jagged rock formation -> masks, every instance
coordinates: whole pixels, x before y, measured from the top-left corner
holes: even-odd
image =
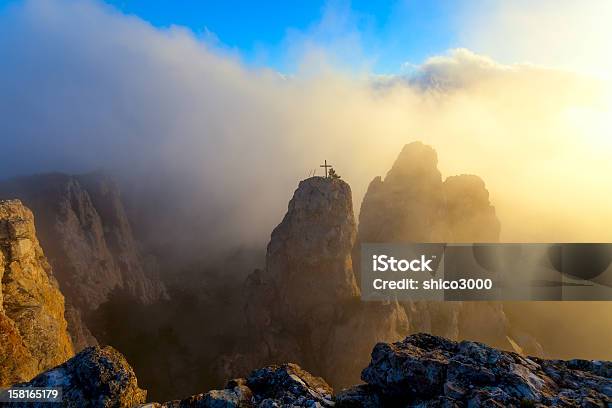
[[[474,175],[460,175],[447,177],[442,184],[445,201],[445,221],[450,234],[448,242],[459,243],[486,242],[499,242],[500,224],[495,212],[495,208],[489,203],[489,194],[482,179]]]
[[[297,365],[289,363],[278,366],[270,366],[253,371],[248,377],[230,380],[224,390],[215,390],[192,396],[183,400],[172,401],[161,404],[153,404],[152,408],[239,407],[334,407],[332,398],[333,390],[322,378],[315,377]]]
[[[350,186],[341,180],[314,176],[301,182],[289,204],[288,211],[283,220],[273,232],[268,246],[265,269],[256,271],[248,278],[246,292],[246,312],[249,334],[248,351],[225,359],[223,369],[226,375],[232,372],[244,373],[262,364],[295,361],[316,372],[322,374],[335,384],[345,384],[358,378],[358,373],[362,365],[359,358],[378,341],[392,341],[405,335],[408,323],[404,311],[397,303],[377,304],[361,304],[352,266],[351,251],[355,241],[356,233]],[[353,335],[358,329],[360,336]]]
[[[405,146],[385,178],[377,177],[371,182],[361,205],[359,224],[359,242],[448,242],[450,234],[446,220],[445,199],[441,174],[437,167],[437,155],[434,149],[419,142],[415,142]]]
[[[308,317],[319,321],[332,319],[338,304],[352,299],[359,294],[352,269],[350,253],[356,234],[356,228],[353,214],[350,187],[342,181],[316,177],[301,182],[289,204],[288,211],[281,223],[273,230],[267,250],[266,269],[260,273],[261,282],[270,284],[275,292],[272,320],[284,326],[294,326]],[[256,316],[259,314],[259,306],[255,303],[248,305],[247,314]]]
[[[70,408],[104,407],[125,408],[130,408],[145,402],[146,398],[146,391],[139,388],[136,377],[132,369],[123,356],[110,346],[102,348],[97,347],[88,347],[63,364],[42,373],[27,383],[16,384],[15,387],[62,387],[62,406]],[[16,404],[11,407],[36,408],[46,408],[50,403],[30,403]]]
[[[96,342],[83,321],[84,316],[107,300],[110,293],[116,288],[124,289],[143,302],[149,302],[165,295],[165,290],[160,280],[144,268],[142,257],[134,239],[117,187],[108,177],[97,174],[82,176],[72,176],[61,174],[49,174],[12,179],[0,184],[0,197],[19,197],[36,215],[39,238],[56,273],[61,289],[67,300],[67,317],[70,332],[77,350]]]
[[[333,396],[333,389],[322,379],[314,377],[295,364],[268,367],[253,371],[248,377],[231,380],[223,390],[215,390],[181,400],[146,405],[155,408],[204,408],[227,407],[243,408],[294,407],[321,407],[354,408],[411,407],[427,408],[442,407],[456,408],[469,407],[606,407],[612,405],[612,362],[573,360],[568,361],[544,360],[534,357],[524,357],[512,352],[505,352],[471,341],[456,342],[426,334],[416,334],[394,343],[379,343],[372,350],[370,363],[363,371],[361,377],[365,383],[347,388]]]
[[[476,175],[464,175],[448,177],[443,182],[441,174],[437,167],[438,161],[435,149],[420,142],[415,142],[405,146],[384,179],[377,177],[371,182],[362,203],[359,221],[359,242],[469,242],[498,242],[500,232],[500,224],[495,214],[495,210],[489,201],[489,194],[483,181]]]
[[[414,142],[405,146],[384,179],[377,177],[371,182],[362,203],[359,221],[358,240],[353,251],[353,261],[359,277],[359,244],[364,243],[389,242],[413,242],[417,243],[438,242],[456,243],[487,242],[498,242],[500,233],[500,223],[489,200],[489,195],[484,183],[477,175],[466,175],[452,176],[443,180],[438,167],[437,154],[433,148],[420,142]],[[455,339],[468,339],[488,342],[498,347],[512,348],[512,342],[507,339],[513,336],[529,353],[542,354],[541,346],[525,333],[513,333],[501,303],[487,302],[402,302],[410,322],[410,332],[427,332]]]
[[[67,329],[67,325],[64,315],[64,298],[58,289],[58,285],[37,239],[32,212],[16,199],[11,201],[0,201],[0,279],[1,283],[0,298],[0,387],[32,378],[38,372],[63,362],[73,354],[73,347]]]
[[[446,339],[425,334],[417,334],[392,344],[379,343],[373,350],[371,363],[363,370],[362,379],[367,383],[342,392],[337,398],[337,406],[370,407],[386,406],[435,407],[522,407],[527,406],[604,407],[612,403],[612,362],[576,360],[566,361],[540,359],[497,350],[480,343],[465,341],[457,343]]]

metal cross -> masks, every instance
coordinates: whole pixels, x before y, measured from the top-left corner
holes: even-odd
[[[326,160],[325,159],[325,163],[326,164],[322,165],[319,166],[325,168],[325,176],[327,179],[328,175],[328,168],[331,168],[332,166],[333,165],[328,165]]]

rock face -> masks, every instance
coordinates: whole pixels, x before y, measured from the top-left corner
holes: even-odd
[[[413,242],[417,243],[440,242],[454,243],[499,242],[500,223],[489,200],[489,194],[480,178],[473,175],[463,175],[448,177],[444,181],[437,167],[438,159],[434,149],[420,142],[415,142],[405,146],[385,178],[377,177],[371,182],[362,203],[359,222],[358,240],[353,252],[354,265],[359,268],[359,244],[364,243],[389,242]],[[422,302],[402,302],[410,323],[410,332],[427,332],[455,339],[469,339],[487,342],[498,347],[511,348],[513,343],[507,339],[514,337],[526,351],[536,354],[542,354],[541,346],[529,336],[522,333],[513,333],[501,303],[491,302]]]
[[[85,349],[63,364],[40,374],[28,382],[15,385],[15,387],[62,387],[62,406],[72,408],[102,407],[125,408],[131,408],[146,401],[146,392],[138,387],[136,376],[124,357],[110,346],[102,348],[96,346]],[[47,408],[48,403],[25,403],[23,404],[13,404],[14,407],[35,408]]]
[[[392,341],[403,337],[408,329],[404,310],[396,303],[374,305],[361,303],[352,267],[351,253],[356,235],[350,187],[341,180],[314,176],[301,182],[289,204],[288,211],[283,220],[273,232],[268,246],[265,269],[256,271],[248,278],[246,311],[249,339],[248,350],[225,361],[225,376],[234,371],[243,373],[260,365],[294,360],[311,370],[322,374],[335,384],[342,384],[357,379],[362,365],[356,356],[363,355],[378,341]]]
[[[142,257],[137,247],[116,185],[107,177],[102,175],[72,176],[61,174],[50,174],[38,176],[23,177],[0,183],[0,197],[18,197],[36,213],[40,240],[56,273],[61,289],[67,300],[67,317],[70,331],[77,351],[90,344],[95,344],[95,340],[83,322],[83,317],[108,299],[110,292],[117,288],[124,289],[144,303],[165,296],[165,290],[160,281],[145,270]]]
[[[545,360],[533,357],[524,357],[512,352],[504,352],[479,343],[467,341],[457,342],[426,334],[416,334],[394,343],[379,343],[372,350],[370,363],[362,372],[363,383],[343,390],[334,396],[332,388],[322,379],[314,377],[295,364],[287,364],[255,370],[246,378],[231,380],[223,390],[215,390],[180,400],[145,405],[157,408],[204,408],[227,407],[237,408],[300,407],[375,408],[389,407],[450,408],[477,407],[608,407],[612,402],[612,362],[573,360],[569,361]]]
[[[499,242],[500,224],[495,212],[495,208],[489,203],[489,194],[482,179],[474,175],[460,175],[446,178],[443,184],[446,212],[446,224],[450,235],[449,242],[458,243],[487,242]]]
[[[401,342],[391,344],[379,343],[373,349],[371,363],[363,370],[362,378],[368,385],[355,387],[340,394],[337,398],[338,406],[382,406],[457,407],[560,406],[605,407],[612,403],[612,364],[608,362],[579,360],[563,361],[523,357],[518,354],[496,350],[480,343],[465,341],[459,343],[426,334],[411,335]],[[372,404],[371,401],[379,401],[383,404]]]
[[[270,309],[274,321],[284,326],[296,326],[308,317],[319,321],[332,318],[338,305],[354,298],[359,294],[352,269],[350,252],[356,238],[356,228],[353,214],[350,187],[342,181],[316,177],[301,182],[289,204],[288,211],[281,223],[273,230],[267,250],[266,269],[260,273],[261,282],[272,287],[275,292],[274,303]],[[257,315],[260,311],[252,310],[260,305],[250,304],[247,313]]]
[[[362,203],[359,222],[359,242],[417,242],[421,243],[434,242],[498,242],[500,232],[500,224],[495,214],[495,210],[489,201],[489,195],[484,183],[478,176],[472,175],[452,176],[443,181],[441,174],[437,167],[438,161],[435,149],[418,141],[405,146],[384,179],[377,177],[371,182]]]
[[[415,142],[405,146],[385,178],[377,177],[371,182],[362,202],[359,221],[359,242],[448,242],[450,233],[446,220],[446,207],[441,174],[437,168],[437,155],[434,149],[419,142]]]
[[[67,329],[67,325],[64,315],[64,298],[58,289],[58,285],[37,239],[32,212],[15,199],[11,201],[0,201],[0,278],[1,282],[0,301],[0,387],[32,378],[38,372],[63,362],[73,354],[73,347]]]

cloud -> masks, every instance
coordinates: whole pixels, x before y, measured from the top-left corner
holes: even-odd
[[[609,177],[612,169],[605,152],[609,146],[609,93],[598,80],[558,70],[522,64],[505,65],[463,49],[429,59],[415,68],[412,76],[379,78],[338,68],[319,52],[297,56],[301,69],[289,78],[272,70],[247,68],[236,56],[180,27],[157,29],[135,17],[126,16],[103,4],[87,1],[40,0],[21,3],[0,17],[0,98],[2,153],[0,175],[53,171],[78,172],[104,167],[119,174],[132,193],[148,193],[160,211],[178,215],[161,223],[159,236],[203,247],[221,242],[262,244],[279,221],[295,186],[326,158],[353,187],[356,211],[370,179],[385,173],[404,144],[419,139],[437,148],[443,174],[476,173],[485,179],[502,219],[503,237],[508,240],[611,240],[612,222],[607,202],[612,192]]]
[[[612,3],[606,0],[573,1],[569,0],[541,0],[536,2],[527,0],[507,1],[493,1],[477,0],[462,3],[455,22],[460,43],[480,53],[486,54],[505,62],[514,61],[528,62],[574,70],[609,77],[612,70],[612,58],[607,50],[612,33]]]

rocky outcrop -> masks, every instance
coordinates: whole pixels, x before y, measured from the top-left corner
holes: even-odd
[[[62,406],[70,408],[104,407],[123,408],[130,408],[145,402],[146,398],[146,391],[139,388],[136,377],[132,369],[123,356],[110,346],[102,348],[96,346],[85,349],[63,364],[42,373],[27,383],[17,384],[13,387],[62,387]],[[13,404],[12,407],[35,408],[46,408],[48,403],[30,403]]]
[[[346,390],[337,396],[337,406],[371,407],[380,406],[449,407],[521,407],[528,406],[605,407],[612,403],[612,362],[573,360],[569,361],[545,360],[533,357],[524,357],[514,353],[497,350],[480,343],[465,341],[457,343],[446,339],[425,334],[416,334],[393,344],[379,343],[373,349],[371,363],[363,370],[362,378],[367,385]],[[371,401],[383,402],[378,404]]]
[[[451,176],[443,180],[438,167],[437,153],[433,148],[420,142],[415,142],[405,146],[384,179],[377,177],[371,182],[362,203],[359,221],[358,240],[353,251],[353,260],[359,278],[359,247],[361,243],[394,242],[426,243],[431,242],[454,243],[499,242],[500,223],[489,200],[489,194],[482,179],[474,175]],[[503,304],[496,302],[419,302],[402,302],[410,323],[410,332],[427,332],[455,339],[467,339],[487,342],[496,346],[511,349],[515,338],[528,353],[542,354],[541,346],[531,337],[524,333],[515,333],[503,310]]]
[[[394,343],[379,343],[372,349],[370,362],[360,375],[364,383],[345,389],[334,395],[332,388],[321,378],[314,377],[295,364],[267,367],[253,371],[248,377],[231,380],[223,390],[215,390],[180,400],[145,405],[154,408],[203,408],[226,407],[241,408],[298,407],[377,408],[387,407],[452,408],[475,407],[608,407],[612,402],[612,362],[573,360],[568,361],[550,360],[521,356],[515,353],[502,351],[471,341],[456,342],[426,334],[416,334]]]
[[[73,347],[67,329],[67,325],[64,315],[64,298],[60,292],[50,266],[37,239],[32,212],[16,199],[11,201],[0,201],[0,278],[1,282],[0,299],[0,387],[19,381],[29,380],[38,372],[63,362],[73,354]]]
[[[248,278],[246,286],[246,314],[249,333],[248,351],[224,358],[222,366],[226,376],[232,372],[244,373],[260,365],[288,361],[295,361],[315,372],[322,374],[334,384],[347,384],[358,378],[359,371],[365,362],[359,359],[378,341],[392,341],[403,337],[408,329],[404,310],[397,303],[367,304],[359,301],[359,290],[356,284],[352,266],[351,251],[357,234],[353,213],[350,185],[338,179],[314,177],[301,182],[289,204],[287,214],[272,234],[267,250],[266,269],[256,271]],[[355,336],[357,330],[361,335]]]
[[[321,378],[315,377],[295,364],[290,363],[279,366],[274,365],[255,370],[246,378],[230,380],[224,390],[215,390],[202,394],[195,395],[185,399],[172,401],[160,404],[151,404],[153,408],[179,408],[252,407],[333,407],[333,389]]]
[[[318,321],[332,321],[339,304],[355,298],[359,293],[353,273],[350,252],[356,236],[356,227],[353,213],[350,187],[344,181],[315,177],[301,182],[289,204],[288,211],[281,223],[273,230],[267,250],[266,267],[259,275],[257,286],[268,286],[274,291],[273,298],[274,304],[266,308],[273,314],[269,317],[275,323],[288,327],[299,329],[296,325],[308,324],[306,317]],[[256,319],[260,313],[260,305],[255,301],[247,306],[247,314]]]
[[[0,184],[0,197],[19,197],[36,215],[39,238],[56,273],[61,289],[67,300],[67,316],[70,332],[77,350],[91,344],[95,344],[95,340],[83,321],[86,315],[108,299],[109,294],[115,289],[124,289],[136,298],[145,303],[164,296],[165,290],[160,280],[145,269],[142,257],[135,241],[116,184],[104,175],[71,176],[62,174],[43,175],[17,178]]]

